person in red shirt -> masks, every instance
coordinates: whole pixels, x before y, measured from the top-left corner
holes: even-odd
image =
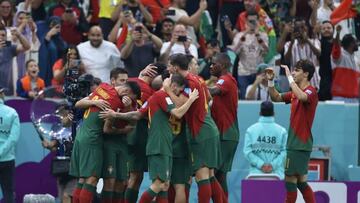
[[[222,187],[227,199],[228,195],[226,175],[231,169],[233,160],[237,147],[239,139],[239,133],[237,116],[238,98],[238,92],[237,83],[234,77],[228,71],[229,67],[231,67],[231,62],[229,56],[225,53],[219,53],[214,56],[210,70],[211,75],[219,78],[215,85],[209,89],[210,93],[213,98],[213,103],[211,107],[211,114],[219,130],[220,134],[221,153],[222,157],[220,165],[216,173],[216,177]]]
[[[307,183],[308,164],[313,144],[313,139],[311,130],[315,114],[318,101],[318,96],[315,87],[310,85],[310,81],[314,73],[315,69],[314,65],[308,60],[299,60],[295,65],[293,72],[291,74],[288,66],[284,65],[280,66],[285,69],[285,72],[287,77],[292,91],[281,94],[280,95],[274,87],[274,73],[272,69],[266,69],[266,75],[268,82],[269,91],[272,101],[279,102],[291,103],[290,127],[289,128],[287,144],[287,155],[285,167],[285,183],[287,191],[286,200],[287,203],[295,203],[297,196],[297,187],[301,192],[306,203],[314,203],[315,199],[314,194],[311,188]]]
[[[153,19],[153,23],[157,23],[164,19],[166,17],[166,13],[170,4],[170,0],[141,0],[141,3],[149,10],[151,14]]]
[[[60,0],[58,5],[55,6],[51,8],[48,12],[50,16],[56,16],[61,17],[62,22],[61,25],[61,37],[69,44],[77,45],[78,44],[83,41],[83,33],[86,33],[88,31],[89,27],[88,23],[85,17],[82,9],[81,9],[77,6],[73,4],[71,0]]]

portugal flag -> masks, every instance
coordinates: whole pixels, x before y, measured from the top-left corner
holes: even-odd
[[[358,12],[355,7],[355,5],[352,5],[352,0],[343,0],[339,6],[333,11],[330,17],[332,24],[335,25],[341,21],[345,19],[353,18],[357,16]]]

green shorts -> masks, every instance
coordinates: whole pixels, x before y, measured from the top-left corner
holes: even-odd
[[[184,184],[188,183],[190,175],[191,176],[192,176],[191,163],[189,159],[187,158],[173,158],[172,161],[171,183],[172,184]]]
[[[147,159],[145,148],[146,150],[146,144],[143,146],[138,145],[134,146],[129,146],[128,161],[128,171],[131,172],[144,172],[148,171],[148,157]]]
[[[127,165],[127,150],[125,149],[122,150],[109,148],[104,148],[103,168],[102,177],[105,178],[114,178],[117,180],[126,180],[128,176]]]
[[[235,141],[222,140],[220,141],[221,149],[221,163],[218,170],[225,173],[231,171],[233,159],[236,152],[237,147],[239,142]]]
[[[170,180],[171,173],[172,169],[172,157],[158,154],[159,155],[149,155],[148,157],[149,178],[153,181],[157,179],[161,179],[160,180],[165,182]]]
[[[190,141],[190,155],[192,166],[192,171],[195,172],[199,169],[203,167],[207,167],[211,169],[217,169],[219,166],[221,162],[220,141],[218,136],[214,137],[216,136],[210,138],[199,142],[195,139],[191,138]]]
[[[310,158],[310,156],[311,152],[309,151],[288,150],[287,150],[287,155],[285,163],[285,175],[289,176],[298,175],[306,175],[308,172],[308,165]]]
[[[103,148],[102,144],[99,146],[89,145],[80,143],[79,141],[75,141],[72,152],[70,166],[70,170],[69,174],[75,177],[81,178],[85,178],[93,176],[96,177],[101,177],[102,173],[103,155]]]

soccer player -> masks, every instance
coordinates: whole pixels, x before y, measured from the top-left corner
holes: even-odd
[[[191,90],[198,89],[199,91],[199,98],[194,102],[185,116],[185,119],[190,132],[189,143],[190,150],[192,161],[192,169],[195,174],[195,178],[199,187],[198,198],[200,203],[207,203],[210,201],[212,193],[217,194],[215,193],[221,194],[221,187],[216,188],[212,188],[210,184],[210,170],[219,167],[220,153],[219,133],[215,123],[210,115],[207,98],[208,91],[202,83],[198,76],[196,76],[188,72],[188,62],[186,55],[182,54],[175,54],[170,57],[170,60],[168,67],[170,73],[178,73],[184,77],[185,77],[188,82],[188,86],[184,91],[185,94]],[[178,96],[171,92],[168,86],[164,82],[164,88],[176,105],[177,106],[181,106],[187,99],[186,95],[183,94]]]
[[[130,174],[129,176],[128,183],[125,193],[125,201],[128,203],[136,203],[138,196],[140,186],[143,179],[143,173],[148,170],[148,166],[146,154],[146,143],[148,135],[148,120],[142,117],[137,123],[134,131],[128,134],[128,140],[129,149],[128,166],[128,170]],[[155,93],[151,86],[152,81],[157,75],[161,74],[164,68],[159,64],[149,64],[140,74],[138,78],[129,78],[129,81],[135,81],[140,86],[141,92],[141,98],[137,101],[139,108],[147,101],[149,97]]]
[[[285,163],[285,182],[287,191],[286,200],[287,203],[295,203],[297,196],[297,187],[301,192],[306,203],[314,203],[315,201],[314,194],[311,188],[307,183],[308,164],[313,144],[313,139],[311,131],[312,126],[318,101],[317,91],[314,87],[310,85],[310,81],[314,73],[315,69],[314,65],[309,60],[300,60],[295,65],[293,72],[291,74],[288,67],[284,65],[280,66],[284,68],[291,88],[290,92],[279,94],[274,87],[274,73],[272,69],[266,69],[266,76],[268,80],[269,91],[272,101],[279,102],[291,103],[290,127],[289,128],[287,143],[287,157]]]
[[[116,110],[124,107],[121,98],[126,95],[135,101],[140,95],[140,88],[135,82],[128,82],[124,85],[117,88],[105,83],[100,84],[98,88],[95,89],[91,95],[89,100],[86,98],[77,102],[75,106],[78,108],[89,107],[84,114],[83,122],[77,133],[74,143],[74,147],[72,153],[70,167],[70,175],[79,178],[78,184],[73,194],[73,202],[91,202],[96,191],[96,186],[98,179],[101,175],[103,163],[103,137],[104,121],[97,116],[102,109],[107,107],[105,106],[93,106],[94,102],[92,101],[102,100],[108,103],[111,109]]]
[[[124,199],[124,194],[125,184],[127,180],[127,163],[128,151],[127,140],[126,135],[134,128],[126,122],[122,121],[113,122],[110,120],[104,126],[104,136],[103,159],[103,169],[102,176],[104,180],[104,185],[101,196],[102,196],[102,203],[111,203],[112,201],[119,202]],[[128,79],[128,74],[126,70],[122,68],[116,68],[110,71],[110,82],[113,87],[117,87],[123,85],[125,85]],[[122,109],[118,109],[124,112],[129,111],[134,109],[131,99],[127,97],[122,97],[122,101],[126,106]]]
[[[100,117],[109,119],[114,118],[129,120],[138,120],[148,114],[149,120],[149,134],[146,149],[146,154],[148,157],[148,165],[150,178],[153,182],[147,191],[144,192],[140,199],[140,203],[150,203],[157,196],[157,202],[167,202],[167,190],[169,186],[169,182],[172,165],[172,131],[169,122],[169,113],[177,118],[180,118],[184,115],[191,105],[198,97],[199,92],[196,90],[189,92],[189,99],[180,107],[176,108],[169,96],[163,89],[161,89],[153,94],[141,108],[140,110],[126,113],[120,113],[110,110],[101,113]],[[171,78],[170,89],[175,95],[179,95],[183,90],[185,86],[185,79],[179,75],[173,75]]]
[[[209,89],[210,93],[213,98],[213,103],[211,107],[211,114],[220,132],[221,156],[221,164],[216,173],[216,178],[220,183],[227,199],[228,193],[226,178],[227,173],[231,170],[233,160],[237,147],[239,139],[239,133],[237,116],[238,98],[238,89],[236,81],[228,71],[231,66],[231,62],[229,56],[224,53],[217,53],[212,60],[212,64],[210,67],[210,74],[218,78],[217,84]]]

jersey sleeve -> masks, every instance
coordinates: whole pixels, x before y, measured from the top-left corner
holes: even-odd
[[[227,81],[223,79],[219,79],[216,84],[216,88],[217,86],[220,90],[222,95],[226,94],[229,90],[229,88],[227,84]]]
[[[315,102],[317,99],[317,95],[316,91],[313,91],[315,90],[308,88],[310,89],[307,89],[304,91],[307,96],[308,97],[307,102],[308,103],[310,104]]]
[[[170,97],[168,96],[164,97],[162,97],[160,98],[159,96],[159,104],[161,108],[164,112],[170,112],[175,106]]]
[[[140,107],[141,108],[137,110],[143,115],[141,116],[145,116],[148,112],[149,108],[148,101],[147,101]]]
[[[283,100],[286,104],[291,103],[292,92],[285,92],[287,93],[283,93],[281,96]]]

